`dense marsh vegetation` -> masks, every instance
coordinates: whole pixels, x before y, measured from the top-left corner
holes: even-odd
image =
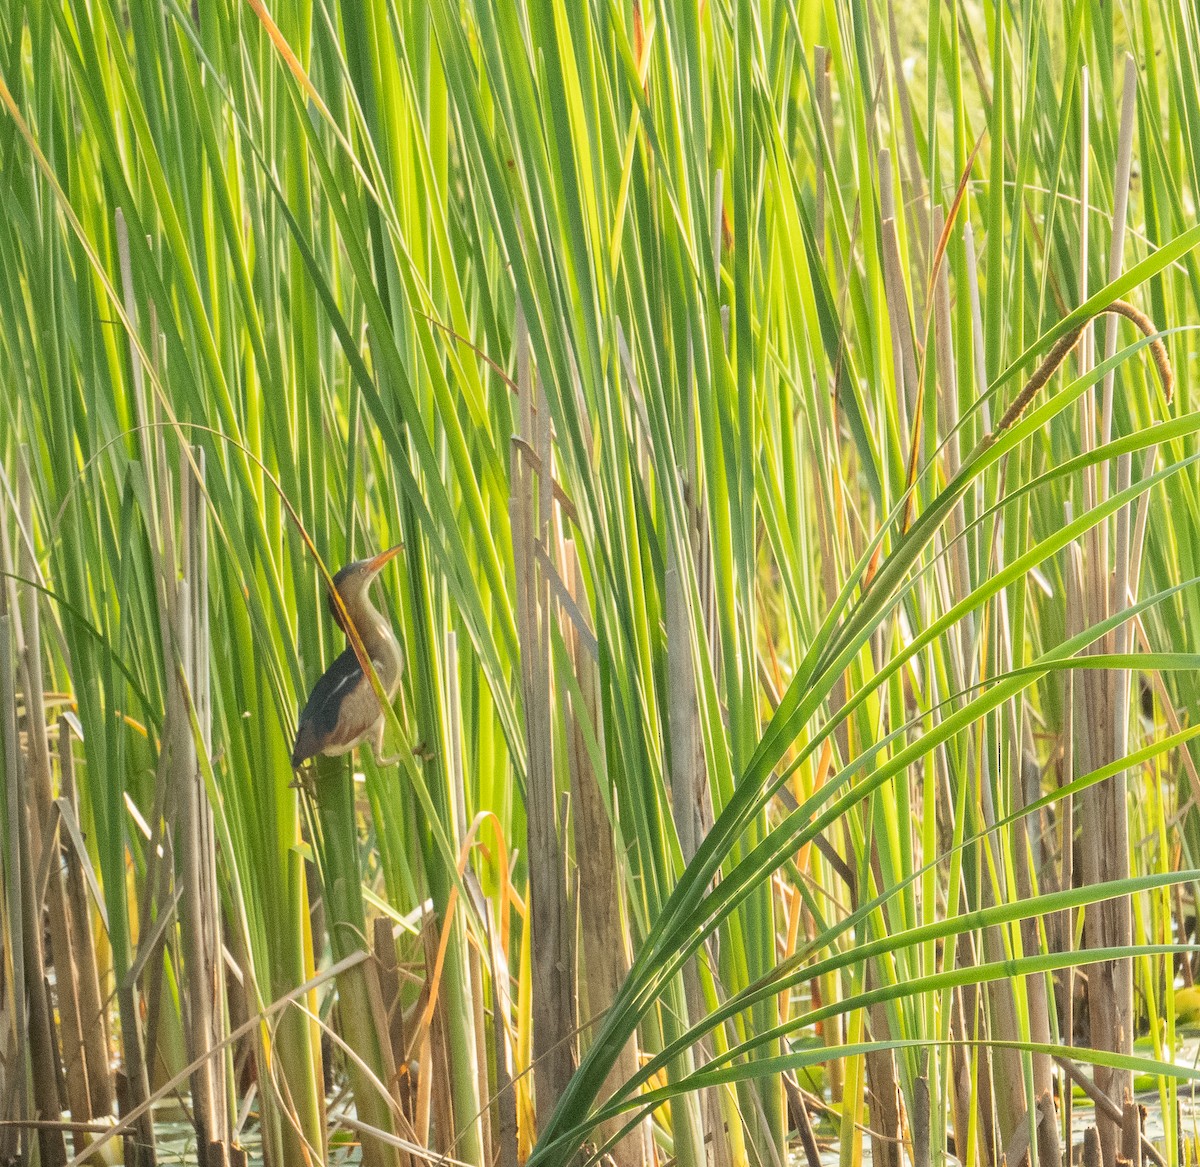
[[[1,773],[0,1163],[169,1162],[165,1134],[190,1123],[189,1161],[300,1163],[567,1165],[610,1154],[617,1167],[777,1167],[834,1136],[842,1167],[880,1167],[1038,1163],[1196,1160],[1177,1102],[1197,1070],[1174,1061],[1192,989],[1198,848],[1200,482],[1192,379],[1200,346],[1200,23],[1195,5],[691,0],[360,0],[0,0],[0,769]],[[405,551],[377,582],[407,658],[380,765],[369,749],[291,773],[297,709],[344,641],[324,607],[333,570],[400,542]],[[1165,1137],[1139,1141],[1133,1076],[1155,1095]]]

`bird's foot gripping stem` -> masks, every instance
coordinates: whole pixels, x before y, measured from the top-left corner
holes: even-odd
[[[295,769],[293,779],[289,784],[289,789],[296,789],[301,790],[311,798],[315,797],[316,787],[314,769],[311,765],[306,764]]]
[[[381,768],[398,764],[406,756],[403,748],[390,756],[382,756],[382,742],[374,752],[376,765]],[[430,761],[434,756],[434,752],[422,742],[411,748],[411,756],[419,762]]]

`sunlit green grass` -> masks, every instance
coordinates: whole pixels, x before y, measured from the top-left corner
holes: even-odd
[[[1189,903],[1200,862],[1194,795],[1200,508],[1193,378],[1200,313],[1200,43],[1188,8],[758,3],[214,3],[0,0],[0,469],[5,545],[32,540],[43,586],[45,688],[73,696],[83,828],[108,917],[101,946],[120,1059],[152,983],[169,985],[151,1083],[187,1093],[189,968],[173,922],[147,961],[179,875],[157,875],[156,834],[174,830],[157,772],[175,663],[158,617],[166,551],[183,536],[171,499],[204,456],[213,739],[199,766],[212,809],[225,948],[248,1025],[227,1050],[231,1123],[248,1095],[237,1065],[257,1067],[252,1109],[269,1163],[339,1160],[320,1071],[331,1056],[367,1127],[412,1140],[374,1005],[373,917],[396,921],[412,1052],[429,1074],[420,991],[449,920],[436,980],[452,1131],[435,1130],[433,1148],[478,1167],[508,1156],[497,1086],[515,1075],[516,1146],[538,1164],[564,1164],[605,1131],[649,1117],[663,1162],[769,1167],[790,1150],[783,1075],[841,1057],[827,1072],[847,1166],[859,1160],[865,1075],[894,1074],[909,1158],[917,1126],[940,1164],[950,1129],[966,1167],[992,1163],[1036,1106],[1051,1055],[1156,1075],[1174,1052],[1175,884]],[[611,821],[631,972],[602,1018],[578,1009],[578,1069],[535,1131],[532,1019],[546,991],[530,931],[538,784],[549,780],[572,910],[581,838],[571,787],[582,757]],[[405,647],[406,671],[386,737],[398,767],[323,765],[313,797],[289,784],[296,710],[343,640],[325,613],[326,572],[401,541],[406,555],[378,584]],[[1053,975],[1079,962],[1084,905],[1129,893],[1135,1000],[1150,1046],[1073,1053]],[[1062,877],[1063,817],[1087,837],[1086,796],[1122,775],[1128,786],[1129,874],[1092,887]],[[1000,421],[1054,343],[1119,297],[1160,329],[1177,383],[1170,404],[1144,336],[1102,315],[1018,420]],[[678,783],[700,768],[712,829],[693,842],[680,832]],[[1128,196],[1119,175],[1125,52],[1135,61]],[[1089,698],[1098,665],[1133,690],[1108,719]],[[635,1034],[644,1068],[615,1095],[609,1073]],[[34,530],[19,531],[13,506],[22,464],[33,482]],[[399,1163],[397,1148],[361,1128],[367,1162]],[[1157,1076],[1173,1158],[1174,1083]],[[536,638],[521,604],[533,580],[542,589]],[[1140,677],[1156,689],[1153,718],[1139,718]],[[579,957],[582,1000],[596,1000],[595,972]],[[426,899],[434,906],[431,941],[413,935]],[[1111,252],[1116,205],[1125,205],[1122,246]],[[569,603],[568,540],[580,571]]]

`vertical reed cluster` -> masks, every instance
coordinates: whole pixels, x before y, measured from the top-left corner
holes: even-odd
[[[331,1164],[574,1167],[610,1156],[617,1167],[782,1167],[799,1147],[815,1167],[827,1139],[856,1167],[868,1142],[879,1167],[1056,1167],[1082,1135],[1089,1164],[1178,1156],[1176,1003],[1200,875],[1197,416],[1188,392],[1200,305],[1195,31],[1179,6],[915,6],[894,0],[527,3],[523,0],[197,5],[147,0],[0,3],[0,675],[0,1160],[165,1162],[180,1127],[203,1164]],[[330,570],[397,542],[405,547],[378,593],[404,647],[405,672],[386,726],[387,757],[320,758],[297,785],[288,760],[299,702],[343,645],[324,608]],[[1156,1073],[1167,1137],[1154,1148],[1141,1136],[1131,1066]],[[1088,1136],[1069,1083],[1097,1100]]]

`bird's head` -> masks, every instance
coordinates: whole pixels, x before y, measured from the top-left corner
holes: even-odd
[[[397,545],[378,555],[353,562],[342,568],[332,579],[346,609],[352,613],[363,600],[371,583],[385,565],[393,559],[402,549],[402,545]],[[331,594],[327,599],[328,606],[336,623],[345,632],[345,627],[336,603]]]

